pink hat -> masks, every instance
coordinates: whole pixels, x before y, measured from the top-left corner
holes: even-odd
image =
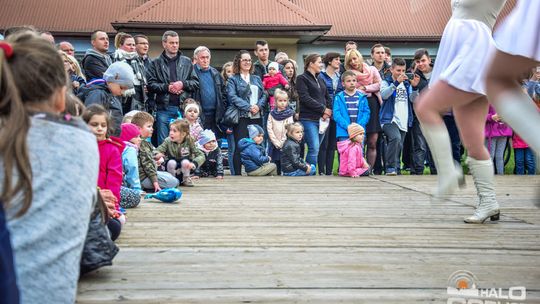
[[[140,135],[140,130],[138,126],[134,124],[130,123],[125,123],[121,125],[121,129],[120,140],[123,141],[129,141],[135,137]]]

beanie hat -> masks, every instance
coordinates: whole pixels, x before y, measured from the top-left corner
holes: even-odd
[[[351,139],[362,133],[364,133],[364,129],[363,127],[356,123],[351,123],[347,128],[348,133],[349,135],[349,139]]]
[[[272,62],[268,65],[268,69],[273,68],[278,72],[279,72],[279,64],[276,62]]]
[[[200,112],[199,107],[198,105],[194,103],[189,103],[191,104],[187,104],[184,109],[184,113],[188,112],[188,110],[194,108],[196,109],[199,114]]]
[[[252,124],[250,125],[248,125],[247,128],[249,133],[249,137],[252,139],[259,135],[260,134],[264,134],[264,130],[258,125]]]
[[[123,141],[129,141],[140,134],[140,130],[139,127],[134,124],[130,123],[125,123],[121,125],[121,129],[120,140]]]
[[[103,73],[103,78],[106,82],[115,83],[129,88],[133,88],[134,84],[134,75],[133,70],[131,66],[124,62],[115,62],[109,66],[107,70]]]
[[[210,130],[206,129],[208,130],[204,130],[200,133],[198,143],[201,147],[202,146],[211,141],[216,140],[215,134]]]

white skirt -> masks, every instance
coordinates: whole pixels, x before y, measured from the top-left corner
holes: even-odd
[[[495,48],[495,44],[490,29],[483,23],[475,20],[467,19],[450,19],[445,28],[438,51],[430,81],[430,86],[432,86],[439,80],[443,80],[452,86],[463,91],[485,95],[485,82],[487,70],[489,67]]]
[[[516,6],[508,17],[502,23],[495,33],[495,40],[498,49],[503,52],[514,55],[518,55],[533,59],[540,62],[540,0],[519,0]]]

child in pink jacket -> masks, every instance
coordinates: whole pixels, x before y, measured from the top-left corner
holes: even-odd
[[[363,155],[363,144],[365,131],[363,127],[355,123],[351,123],[347,129],[349,137],[349,140],[339,141],[337,144],[338,151],[340,155],[339,176],[349,176],[355,178],[361,176],[365,176],[369,175],[369,166]]]

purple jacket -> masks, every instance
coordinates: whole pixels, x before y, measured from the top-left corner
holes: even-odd
[[[485,137],[487,138],[500,137],[502,136],[507,137],[512,136],[512,129],[506,124],[501,122],[497,122],[492,119],[492,116],[497,113],[496,112],[492,105],[489,105],[489,111],[486,119],[485,132]]]

